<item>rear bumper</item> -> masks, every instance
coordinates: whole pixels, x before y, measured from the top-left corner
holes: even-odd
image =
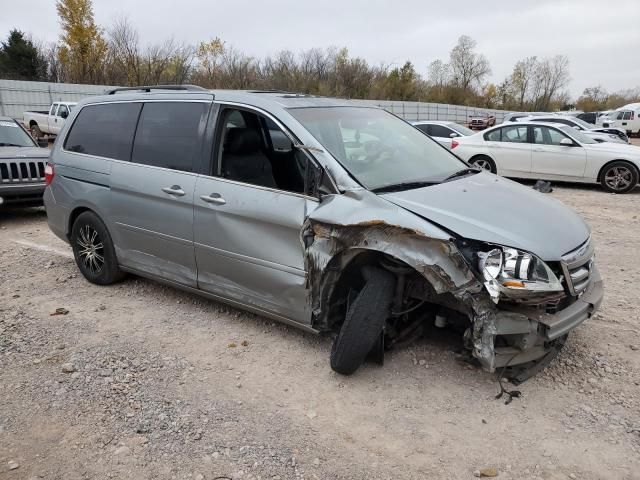
[[[28,184],[22,184],[4,185],[0,184],[0,205],[7,205],[29,203],[29,204],[42,202],[42,198],[45,187],[45,183],[32,183]]]

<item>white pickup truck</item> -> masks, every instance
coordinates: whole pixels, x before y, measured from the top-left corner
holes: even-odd
[[[48,111],[30,111],[24,112],[23,119],[23,123],[29,130],[34,139],[42,138],[44,134],[53,135],[57,135],[60,131],[65,121],[76,102],[54,102]]]

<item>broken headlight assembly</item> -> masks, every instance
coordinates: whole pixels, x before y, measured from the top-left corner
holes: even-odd
[[[477,252],[477,267],[483,278],[484,284],[492,299],[497,303],[501,295],[515,299],[558,294],[564,292],[564,287],[556,275],[546,263],[533,254],[508,247],[496,246],[490,250]]]

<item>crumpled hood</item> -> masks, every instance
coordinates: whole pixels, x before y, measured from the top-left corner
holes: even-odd
[[[32,147],[0,147],[0,159],[29,158],[46,158],[50,155],[50,150],[46,148]]]
[[[465,238],[517,248],[534,253],[546,261],[557,261],[563,255],[585,242],[590,233],[590,229],[579,215],[558,200],[512,181],[486,172],[476,174],[440,184],[422,188],[379,195],[387,200],[445,228]]]

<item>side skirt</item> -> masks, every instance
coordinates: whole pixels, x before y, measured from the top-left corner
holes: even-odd
[[[146,278],[162,284],[204,297],[208,299],[220,302],[239,309],[263,316],[268,318],[294,327],[313,334],[319,334],[320,332],[308,325],[302,324],[283,316],[248,305],[195,288],[191,287],[169,280],[144,272],[131,268],[120,265],[119,267],[122,271]]]

